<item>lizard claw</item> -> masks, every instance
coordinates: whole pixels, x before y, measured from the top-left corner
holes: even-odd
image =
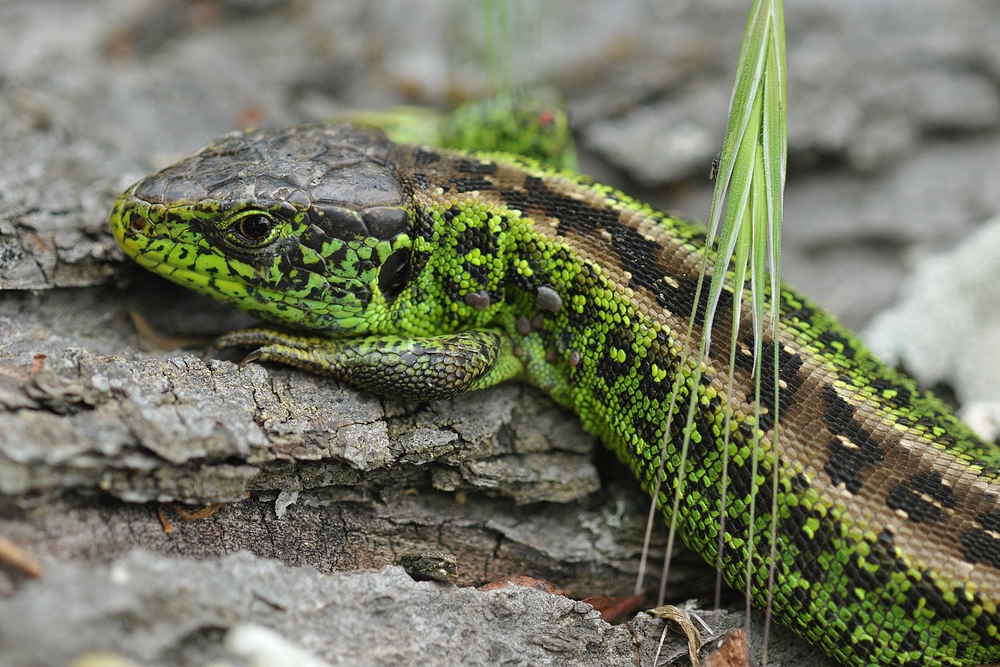
[[[248,364],[254,361],[260,360],[263,356],[263,352],[261,348],[259,348],[249,353],[240,361],[239,366],[241,370]]]

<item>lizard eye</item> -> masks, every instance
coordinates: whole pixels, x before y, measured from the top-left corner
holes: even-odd
[[[275,227],[274,221],[263,213],[255,212],[240,217],[229,227],[227,236],[236,244],[253,248],[262,246],[269,242],[272,238]]]

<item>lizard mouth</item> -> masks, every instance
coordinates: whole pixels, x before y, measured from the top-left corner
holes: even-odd
[[[145,244],[140,241],[149,239],[145,235],[150,226],[149,220],[144,216],[136,214],[124,194],[116,201],[111,213],[109,221],[110,228],[117,244],[129,258],[138,259]]]

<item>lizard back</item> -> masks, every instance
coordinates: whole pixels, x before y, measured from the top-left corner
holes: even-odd
[[[909,655],[914,664],[975,664],[1000,658],[997,604],[1000,599],[1000,486],[997,482],[998,448],[979,439],[938,399],[881,362],[824,310],[786,287],[781,295],[778,446],[774,446],[774,373],[763,364],[759,427],[755,422],[752,352],[755,345],[748,311],[741,319],[732,391],[727,390],[733,287],[729,284],[720,303],[708,356],[695,385],[695,368],[708,291],[703,289],[691,342],[685,336],[695,301],[705,238],[702,229],[657,212],[609,188],[517,158],[481,159],[403,149],[396,168],[420,207],[453,215],[483,207],[501,220],[493,225],[512,238],[504,262],[509,274],[498,281],[468,281],[475,273],[459,251],[442,284],[455,300],[480,288],[492,299],[507,300],[519,318],[542,318],[527,336],[516,328],[509,335],[547,356],[546,363],[528,362],[528,378],[567,405],[629,465],[648,491],[654,487],[663,442],[666,448],[659,503],[668,509],[683,478],[678,527],[685,542],[714,564],[720,527],[725,526],[723,563],[726,582],[742,590],[751,558],[751,586],[757,605],[766,603],[772,501],[771,466],[779,466],[775,616],[847,662],[868,665]],[[698,401],[685,468],[679,468],[688,401]],[[551,311],[534,296],[547,288],[559,294],[563,307]],[[750,446],[758,435],[763,449],[756,481],[752,480]],[[490,255],[496,234],[465,236],[486,242],[462,247]],[[770,359],[775,341],[764,338],[764,359]],[[730,430],[728,454],[723,456],[723,431]],[[674,397],[674,377],[685,377]],[[751,504],[755,525],[747,525]]]

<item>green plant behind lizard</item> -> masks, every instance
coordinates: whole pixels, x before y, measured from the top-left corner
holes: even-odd
[[[345,122],[381,129],[396,143],[426,145],[469,151],[475,150],[505,152],[532,158],[565,169],[576,169],[576,151],[564,103],[559,93],[550,87],[532,86],[509,89],[484,99],[471,101],[445,113],[426,106],[403,106],[375,111],[351,111],[336,115],[331,122]]]

